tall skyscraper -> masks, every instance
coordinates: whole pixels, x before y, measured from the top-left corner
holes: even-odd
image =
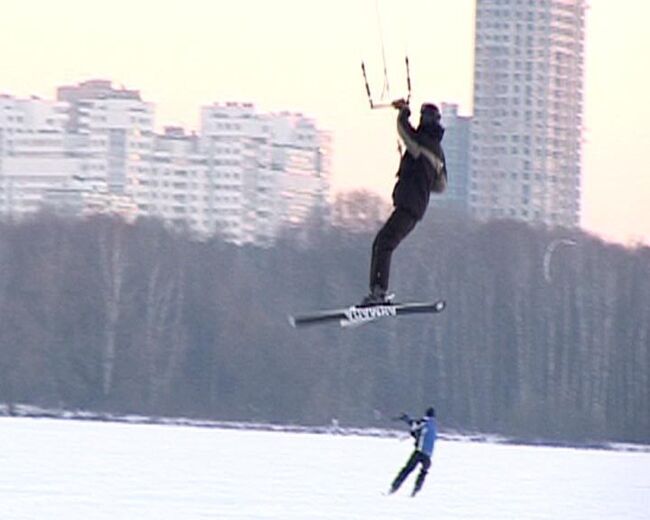
[[[500,217],[561,226],[574,227],[579,225],[583,96],[584,28],[585,0],[477,0],[474,79],[474,114],[471,131],[469,204],[471,213],[481,219]]]

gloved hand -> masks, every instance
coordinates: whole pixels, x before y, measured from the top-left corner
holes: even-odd
[[[391,104],[393,107],[399,110],[403,110],[404,109],[408,110],[408,111],[410,115],[410,109],[408,103],[405,99],[401,98],[400,99],[394,100]]]

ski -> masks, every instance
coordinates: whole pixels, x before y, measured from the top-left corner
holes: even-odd
[[[436,314],[441,312],[446,308],[446,303],[443,299],[434,302],[418,303],[396,303],[368,306],[358,306],[354,305],[346,308],[320,311],[293,316],[289,316],[289,322],[295,328],[338,321],[341,327],[352,327],[375,321],[382,318],[393,317],[415,314]]]

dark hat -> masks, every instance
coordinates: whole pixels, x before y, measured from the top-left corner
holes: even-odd
[[[420,115],[436,118],[440,121],[440,110],[436,104],[432,103],[422,103],[422,106],[420,108]]]
[[[429,417],[435,417],[435,411],[434,407],[429,407],[426,411],[426,416]]]
[[[441,114],[439,109],[436,104],[430,103],[423,103],[420,110],[421,118],[426,119],[432,121],[439,122],[441,118]]]
[[[421,105],[421,113],[426,111],[430,111],[439,113],[440,111],[437,105],[433,103],[430,103],[426,102]]]

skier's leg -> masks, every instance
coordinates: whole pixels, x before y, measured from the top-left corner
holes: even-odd
[[[406,464],[400,471],[394,480],[391,485],[390,492],[392,493],[398,490],[402,483],[413,470],[416,466],[418,461],[418,452],[414,451],[408,460]]]
[[[398,207],[393,212],[387,221],[377,234],[373,243],[372,250],[371,270],[370,277],[370,288],[372,292],[375,287],[381,288],[384,292],[388,289],[388,285],[392,253],[402,240],[412,231],[418,221],[408,212]]]
[[[422,453],[420,455],[419,461],[421,464],[421,468],[415,483],[411,496],[414,496],[418,493],[422,486],[426,477],[431,464],[430,457]]]

